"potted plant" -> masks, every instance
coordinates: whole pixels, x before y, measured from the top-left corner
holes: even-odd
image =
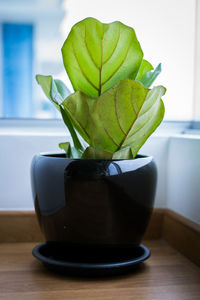
[[[60,144],[60,148],[65,150],[65,153],[40,155],[35,156],[32,163],[32,187],[36,213],[47,243],[37,246],[32,253],[49,267],[72,271],[97,272],[114,271],[132,267],[136,263],[143,260],[149,256],[149,250],[140,244],[152,212],[156,185],[156,167],[152,157],[137,154],[141,147],[162,121],[164,114],[164,105],[161,98],[167,90],[162,86],[157,86],[150,89],[151,85],[161,71],[161,64],[154,71],[151,64],[143,58],[143,53],[134,30],[118,21],[108,24],[104,24],[93,18],[86,18],[73,26],[62,48],[63,62],[75,92],[70,94],[68,89],[62,81],[54,79],[50,76],[37,75],[36,79],[49,99],[61,113],[64,122],[70,132],[73,143],[67,141]]]

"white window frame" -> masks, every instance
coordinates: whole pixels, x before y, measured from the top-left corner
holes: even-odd
[[[193,124],[193,128],[197,128],[200,129],[200,1],[198,0],[196,0],[196,14],[195,19],[196,17],[195,24],[195,45],[194,62],[195,60],[194,69],[194,94],[193,113],[193,117],[194,121]]]

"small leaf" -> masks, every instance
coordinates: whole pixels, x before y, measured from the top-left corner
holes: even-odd
[[[153,67],[147,60],[143,59],[138,73],[135,79],[135,80],[139,80],[148,72],[154,69],[153,68]]]
[[[60,80],[56,79],[54,81],[52,77],[51,93],[50,93],[52,98],[57,104],[61,104],[65,98],[67,98],[71,93],[64,83]]]
[[[59,105],[56,100],[55,102],[51,95],[52,78],[52,76],[46,76],[40,75],[36,75],[36,79],[38,83],[42,88],[45,94],[48,98],[49,100],[53,102],[53,103],[57,108],[59,111]]]
[[[74,147],[71,147],[70,143],[68,142],[63,142],[65,143],[60,143],[59,146],[62,150],[63,149],[66,153],[66,157],[69,158],[81,158],[82,154],[82,152],[78,150]]]
[[[62,104],[65,109],[69,113],[73,123],[77,125],[77,129],[83,137],[87,136],[89,143],[92,148],[103,150],[110,152],[116,152],[114,156],[129,158],[135,157],[137,152],[147,139],[162,121],[164,114],[164,105],[161,98],[167,90],[161,86],[156,87],[151,90],[147,89],[140,82],[127,79],[125,79],[96,99],[89,97],[81,92],[77,92],[67,98]]]
[[[66,143],[60,143],[59,145],[60,149],[63,149],[66,153],[66,157],[71,158],[81,158],[82,154],[82,152],[78,150],[74,147],[71,147],[70,143],[68,142],[64,142]]]
[[[87,147],[82,156],[83,159],[112,159],[113,153],[103,150],[97,149],[95,149],[91,147]]]
[[[55,80],[50,76],[36,75],[36,79],[38,83],[39,84],[40,84],[45,94],[54,104],[61,113],[63,120],[65,124],[69,130],[73,140],[74,146],[78,150],[83,150],[83,148],[74,129],[69,116],[67,112],[62,108],[61,104],[67,96],[69,96],[70,92],[69,90],[61,80]]]
[[[36,75],[36,79],[38,83],[42,88],[45,94],[48,98],[56,106],[59,111],[60,109],[60,107],[59,106],[66,97],[70,95],[70,91],[69,90],[61,80],[53,80],[52,76]]]
[[[64,150],[66,153],[66,157],[70,158],[71,156],[71,149],[70,142],[62,142],[64,143],[59,143],[59,145],[60,149]]]
[[[73,26],[62,48],[62,53],[64,65],[67,73],[72,83],[74,90],[83,92],[87,95],[96,98],[119,82],[121,79],[128,78],[134,79],[136,76],[140,67],[143,55],[142,50],[136,36],[134,29],[125,25],[118,21],[108,24],[104,24],[93,18],[86,18]]]
[[[154,71],[150,71],[146,73],[143,77],[138,80],[139,81],[147,88],[149,88],[161,72],[161,64],[159,64]]]

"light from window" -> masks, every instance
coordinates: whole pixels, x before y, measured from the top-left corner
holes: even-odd
[[[78,21],[88,16],[95,17],[103,22],[111,22],[117,19],[134,28],[143,50],[145,59],[149,60],[155,68],[161,61],[163,71],[155,83],[157,85],[162,84],[167,87],[167,92],[164,98],[166,109],[165,120],[191,120],[193,116],[194,57],[195,43],[195,0],[114,0],[103,0],[99,1],[89,0],[67,0],[63,1],[57,0],[26,1],[22,0],[12,1],[0,1],[0,12],[3,9],[5,15],[4,22],[0,20],[0,38],[2,43],[0,51],[0,65],[1,69],[0,76],[0,116],[5,118],[57,118],[59,115],[52,105],[45,98],[34,78],[34,74],[39,73],[53,76],[61,79],[71,88],[69,80],[62,64],[61,47],[72,25]],[[12,13],[16,10],[16,14]]]

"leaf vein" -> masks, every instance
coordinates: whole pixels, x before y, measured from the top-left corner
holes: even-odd
[[[146,98],[146,96],[144,100],[144,101],[141,106],[137,113],[133,122],[128,130],[127,134],[124,138],[120,144],[118,149],[116,150],[119,150],[123,145],[126,140],[127,139],[130,132],[137,120],[138,116],[139,115],[142,108],[145,102]]]
[[[127,137],[127,140],[137,133],[141,130],[146,126],[148,122],[152,120],[154,116],[154,114],[152,114],[150,118],[151,119],[149,119],[142,125],[143,126],[137,129],[139,130],[137,130],[131,135]]]
[[[133,95],[133,89],[131,89],[131,91],[130,95],[131,95],[130,99],[131,105],[135,114],[136,115],[137,115],[137,111],[135,107],[134,101],[132,101]]]
[[[106,128],[104,127],[100,112],[101,111],[98,111],[99,119],[102,125],[102,127],[104,130],[106,134],[112,141],[116,146],[119,146],[119,144],[115,142],[115,141],[112,137],[108,132]]]
[[[74,56],[78,64],[79,68],[79,69],[81,72],[81,73],[83,76],[88,82],[92,87],[98,91],[98,89],[88,78],[82,70],[81,68],[78,60],[74,49],[73,42],[72,44]]]
[[[113,56],[116,49],[119,43],[119,42],[121,35],[121,31],[119,31],[119,34],[117,42],[114,48],[112,53],[111,54],[103,64],[102,66],[104,66],[112,57]]]
[[[140,114],[139,118],[146,114],[147,113],[148,113],[157,102],[157,99],[146,111],[141,114]],[[157,96],[157,98],[158,98],[158,97]]]
[[[69,113],[74,117],[72,118],[76,121],[74,122],[77,122],[80,127],[84,132],[86,135],[89,141],[90,139],[90,138],[86,130],[86,127],[85,127],[79,122],[75,116],[76,114],[77,107],[75,105],[75,114],[74,114],[70,111],[68,109],[66,110],[70,112]]]
[[[116,118],[120,128],[124,135],[126,135],[126,133],[123,129],[120,123],[119,117],[117,109],[117,105],[116,101],[117,103],[116,91],[114,94],[114,103]]]
[[[126,54],[124,58],[115,71],[102,83],[102,86],[104,86],[117,72],[124,63],[126,59],[131,48],[131,43],[130,43]]]
[[[85,35],[84,42],[88,53],[91,60],[96,68],[99,70],[99,68],[96,64],[93,58],[92,57],[92,56],[87,45],[86,38],[86,24],[85,27]]]

